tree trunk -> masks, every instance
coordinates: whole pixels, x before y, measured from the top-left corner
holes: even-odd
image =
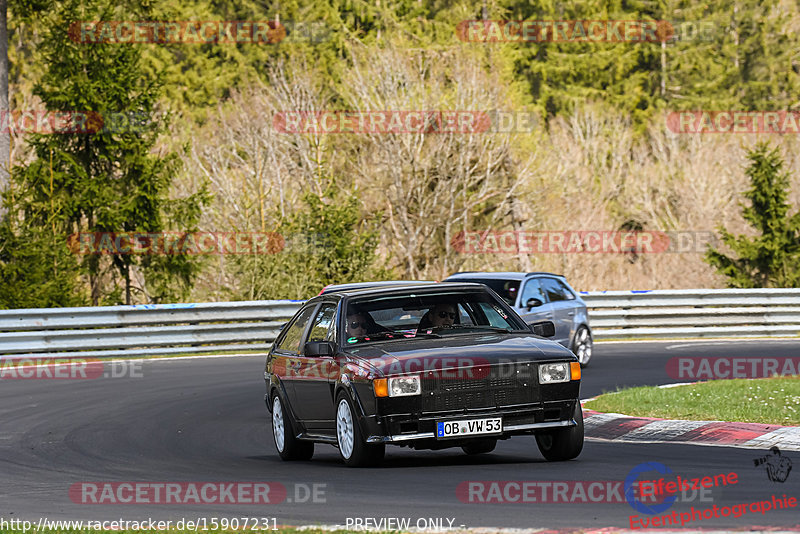
[[[0,120],[2,124],[11,124],[10,117],[8,89],[8,73],[9,69],[8,52],[7,7],[7,0],[0,0],[0,114],[5,114],[4,120]],[[9,186],[10,164],[10,128],[0,128],[0,193],[4,192]],[[0,220],[5,216],[5,209],[0,202]]]

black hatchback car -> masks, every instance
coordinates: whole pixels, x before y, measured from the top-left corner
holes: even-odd
[[[267,392],[265,396],[277,451],[283,460],[307,460],[313,456],[315,442],[336,445],[345,463],[352,466],[375,465],[383,459],[386,443],[426,450],[460,446],[467,454],[491,453],[498,440],[518,435],[534,435],[542,455],[549,460],[566,460],[578,457],[584,444],[583,420],[579,397],[581,367],[570,350],[544,337],[555,334],[551,321],[528,326],[505,302],[481,284],[450,283],[338,291],[311,298],[283,328],[267,356],[265,374]]]

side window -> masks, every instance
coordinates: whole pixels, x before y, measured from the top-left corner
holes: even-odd
[[[576,298],[574,294],[563,282],[559,281],[558,282],[558,283],[564,296],[565,300],[573,300]]]
[[[544,290],[550,302],[555,302],[562,301],[567,299],[563,292],[561,284],[557,280],[550,278],[543,278],[541,281]]]
[[[546,303],[547,301],[540,285],[540,281],[536,279],[529,279],[525,284],[523,291],[521,302],[521,306],[524,307],[527,301],[532,298],[536,298],[543,302],[541,303]]]
[[[464,325],[473,325],[475,324],[473,320],[468,311],[463,304],[458,304],[459,324]]]
[[[334,339],[333,334],[333,328],[336,311],[336,306],[333,304],[323,304],[313,321],[308,340],[309,342],[316,341],[324,341]]]
[[[314,304],[306,308],[301,312],[293,323],[289,327],[276,349],[280,351],[289,352],[298,354],[300,353],[302,337],[304,331],[309,322],[316,307]]]

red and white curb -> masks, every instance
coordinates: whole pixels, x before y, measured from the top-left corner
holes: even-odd
[[[604,413],[583,409],[585,437],[603,440],[640,443],[689,443],[697,445],[734,447],[742,448],[767,449],[776,446],[783,451],[800,451],[800,427],[789,427],[766,424],[712,421],[670,420],[642,417],[636,417],[613,413]]]

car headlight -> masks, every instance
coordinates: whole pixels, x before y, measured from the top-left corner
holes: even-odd
[[[390,397],[417,395],[421,395],[421,387],[420,378],[417,374],[411,376],[407,376],[391,378],[388,379],[388,392]]]
[[[419,395],[421,394],[421,388],[420,377],[417,375],[408,376],[376,379],[373,382],[373,389],[377,397],[393,397]]]
[[[549,363],[539,365],[539,384],[567,382],[571,380],[570,371],[570,362],[560,362],[558,363]]]

